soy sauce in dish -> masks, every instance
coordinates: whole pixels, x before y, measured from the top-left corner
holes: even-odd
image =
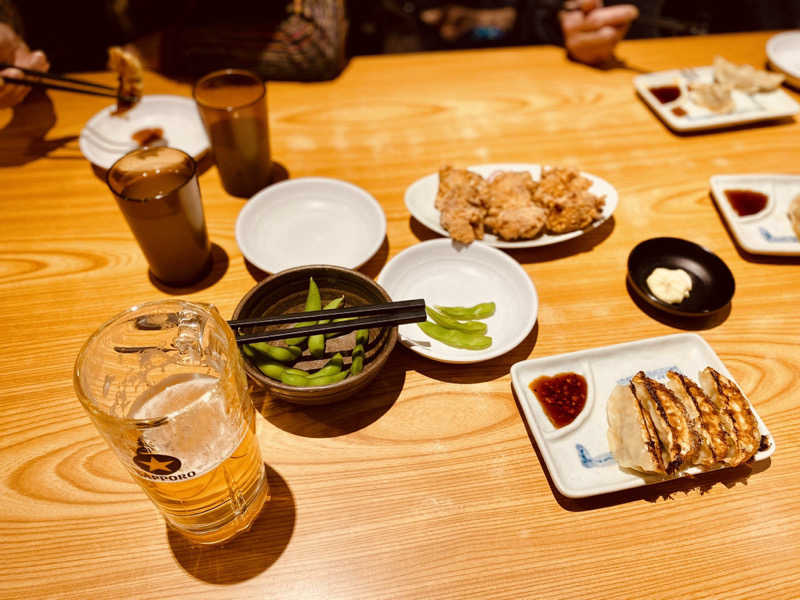
[[[680,88],[675,85],[668,85],[664,86],[650,87],[649,91],[663,104],[669,103],[679,98],[681,94]]]
[[[571,424],[584,408],[587,398],[587,382],[583,376],[573,372],[565,372],[551,376],[540,376],[530,383],[529,387],[537,398],[549,420],[557,429]]]
[[[685,116],[687,115],[687,111],[683,108],[679,106],[678,107],[674,107],[671,112],[675,115],[679,117]]]
[[[768,196],[762,193],[749,190],[725,190],[725,194],[730,204],[738,216],[742,217],[756,214],[761,211],[767,206]]]

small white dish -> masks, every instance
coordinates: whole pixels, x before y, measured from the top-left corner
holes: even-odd
[[[557,235],[543,234],[530,240],[505,241],[492,234],[486,233],[482,242],[490,246],[510,249],[535,247],[553,244],[575,238],[600,225],[612,215],[618,203],[618,195],[616,189],[603,179],[585,172],[580,173],[593,182],[589,192],[606,198],[601,218],[584,229]],[[449,233],[440,225],[440,213],[434,206],[439,184],[438,173],[432,173],[412,183],[405,192],[405,204],[411,214],[422,224],[441,235],[449,237]],[[541,165],[526,163],[506,163],[502,164],[486,164],[466,167],[486,178],[497,171],[529,171],[534,180],[538,181],[541,176]]]
[[[248,261],[265,272],[275,273],[288,268],[312,264],[329,264],[355,269],[371,258],[380,247],[386,235],[386,219],[383,210],[374,197],[361,188],[341,180],[319,177],[307,177],[288,180],[271,185],[255,194],[242,208],[236,221],[235,234],[240,250]]]
[[[696,105],[689,100],[686,87],[690,81],[705,82],[713,82],[713,66],[678,69],[640,75],[634,78],[634,87],[640,96],[658,116],[674,131],[683,132],[710,130],[757,122],[789,117],[800,112],[800,105],[781,88],[766,93],[746,94],[734,89],[732,96],[735,107],[732,113],[724,114],[715,113],[704,107]],[[670,102],[662,103],[650,89],[670,85],[679,86],[682,96]],[[676,114],[672,111],[679,108],[687,114]]]
[[[800,194],[800,175],[762,174],[743,174],[741,175],[715,175],[710,178],[712,196],[737,243],[746,251],[755,254],[796,256],[800,254],[800,242],[794,232],[788,217],[789,202]],[[741,218],[732,207],[725,194],[725,190],[750,190],[766,194],[769,199],[767,208],[754,215]]]
[[[696,380],[699,371],[710,366],[733,381],[730,373],[710,346],[697,334],[683,333],[518,362],[511,367],[512,384],[524,415],[555,486],[562,495],[573,498],[581,498],[638,487],[664,480],[643,475],[619,467],[610,452],[607,437],[607,399],[615,385],[627,380],[641,369],[650,377],[664,381],[667,369],[675,369]],[[577,372],[592,380],[592,401],[578,418],[582,420],[572,429],[559,436],[552,435],[553,428],[535,396],[528,386],[537,377],[562,372]],[[751,404],[761,434],[767,436],[770,447],[757,453],[753,459],[759,461],[770,457],[775,449],[774,439]],[[698,474],[701,469],[691,468],[686,474]]]
[[[495,314],[484,321],[488,327],[487,335],[494,340],[489,348],[475,351],[450,347],[425,335],[416,324],[401,325],[398,329],[401,343],[422,356],[446,363],[472,363],[487,360],[504,354],[521,343],[534,327],[538,312],[538,297],[532,281],[522,267],[505,253],[479,242],[466,245],[447,239],[436,239],[417,244],[401,252],[386,265],[376,280],[394,300],[424,298],[427,306],[472,306],[479,303],[493,301],[497,304]]]
[[[117,159],[140,145],[131,136],[144,129],[159,128],[163,131],[163,138],[168,146],[182,150],[196,159],[200,158],[209,150],[209,141],[193,99],[170,95],[145,95],[134,107],[118,115],[111,114],[116,110],[116,105],[108,106],[93,116],[82,129],[79,138],[79,148],[86,159],[104,169],[110,168]]]
[[[774,69],[783,73],[786,77],[787,82],[796,87],[800,88],[800,30],[793,30],[780,33],[770,38],[766,45],[766,52],[770,64]]]

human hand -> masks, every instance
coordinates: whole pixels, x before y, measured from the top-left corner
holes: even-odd
[[[596,65],[609,61],[613,56],[615,46],[625,36],[632,21],[638,17],[638,9],[633,5],[628,4],[603,7],[602,0],[573,0],[564,4],[566,9],[558,14],[568,54],[574,59],[584,63]]]
[[[42,51],[31,52],[27,45],[14,31],[11,27],[4,23],[0,23],[0,62],[8,63],[23,68],[45,71],[49,70],[49,63],[45,55]],[[30,86],[11,84],[3,81],[3,77],[23,78],[24,74],[18,68],[8,68],[0,71],[0,108],[6,108],[14,106],[23,100],[30,90]]]

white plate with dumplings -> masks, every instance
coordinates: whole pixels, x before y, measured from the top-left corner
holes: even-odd
[[[701,336],[690,333],[683,333],[518,362],[511,367],[512,384],[526,420],[556,488],[562,495],[573,498],[582,498],[644,486],[703,471],[695,466],[671,476],[649,475],[620,467],[611,452],[608,437],[607,400],[617,384],[626,383],[639,371],[662,383],[666,383],[666,372],[673,369],[697,382],[699,372],[709,366],[738,386],[718,356]],[[587,395],[586,404],[572,424],[557,428],[552,424],[529,385],[540,376],[552,377],[564,373],[576,373],[586,380]],[[774,453],[775,445],[772,436],[750,402],[761,438],[761,447],[753,457],[753,461],[765,460]]]
[[[634,87],[639,95],[656,115],[671,129],[678,132],[691,132],[717,129],[790,117],[800,112],[800,105],[780,87],[767,92],[747,93],[734,89],[731,93],[732,107],[729,112],[715,112],[707,107],[692,101],[688,88],[693,82],[709,84],[715,80],[714,67],[709,66],[670,70],[644,74],[634,78]]]

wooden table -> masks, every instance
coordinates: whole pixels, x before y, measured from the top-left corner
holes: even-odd
[[[104,319],[136,302],[178,295],[216,304],[227,317],[258,275],[247,269],[234,239],[234,222],[244,201],[225,195],[213,167],[200,177],[210,234],[218,249],[214,274],[202,289],[170,291],[157,287],[111,195],[78,151],[76,137],[85,121],[105,105],[104,100],[56,92],[25,105],[1,135],[0,340],[2,509],[0,513],[0,596],[67,598],[701,598],[800,597],[800,436],[797,429],[800,375],[800,261],[752,256],[738,250],[708,194],[711,174],[798,172],[800,127],[797,120],[694,136],[674,136],[635,95],[631,81],[636,72],[708,64],[717,53],[735,62],[764,63],[766,33],[697,38],[623,42],[618,52],[630,68],[597,71],[566,60],[562,50],[549,47],[357,58],[334,83],[269,85],[270,125],[274,156],[293,176],[322,175],[350,181],[373,193],[387,213],[387,242],[362,271],[374,277],[397,252],[434,235],[409,217],[402,199],[406,185],[446,163],[527,162],[576,165],[615,184],[621,198],[612,222],[574,243],[513,253],[534,281],[541,301],[537,327],[515,351],[485,363],[462,367],[432,362],[398,346],[379,381],[351,403],[306,409],[257,396],[259,437],[274,497],[252,531],[222,548],[195,549],[170,531],[100,438],[73,393],[71,374],[78,347]],[[722,473],[670,487],[645,488],[579,502],[558,496],[551,485],[511,389],[509,367],[516,361],[673,333],[692,328],[646,315],[625,290],[627,253],[642,239],[660,235],[688,237],[721,255],[736,277],[737,288],[729,315],[699,330],[723,360],[774,434],[777,450],[772,459],[748,472]],[[148,93],[190,94],[189,87],[150,74],[145,81]],[[0,111],[1,128],[11,117]]]

